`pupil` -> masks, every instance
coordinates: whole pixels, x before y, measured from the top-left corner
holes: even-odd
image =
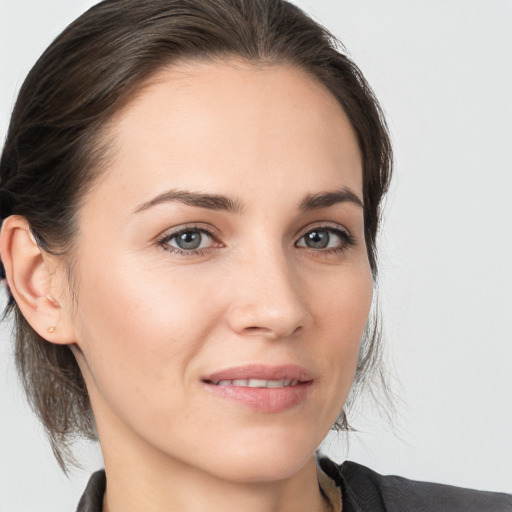
[[[319,231],[312,231],[306,235],[306,245],[311,248],[320,249],[327,247],[329,240],[329,235],[327,231],[323,231],[317,230]]]
[[[196,232],[187,232],[180,234],[177,238],[177,245],[182,249],[196,249],[200,246],[201,242],[201,237],[200,233]]]

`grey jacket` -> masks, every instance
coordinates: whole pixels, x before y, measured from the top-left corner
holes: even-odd
[[[348,461],[339,466],[326,458],[322,458],[319,462],[322,469],[335,483],[342,495],[342,512],[512,512],[512,495],[507,494],[478,491],[439,484],[414,481],[396,476],[383,476],[362,465]],[[101,512],[106,483],[105,472],[99,471],[93,474],[79,503],[77,512]]]
[[[512,512],[512,495],[501,493],[486,492],[439,484],[415,481],[396,476],[383,476],[362,465],[348,461],[339,466],[328,459],[324,458],[319,461],[322,469],[335,480],[342,493],[343,512]]]

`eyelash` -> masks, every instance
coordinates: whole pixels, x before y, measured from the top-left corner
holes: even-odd
[[[337,254],[341,254],[350,248],[356,245],[356,241],[355,239],[348,230],[336,224],[324,224],[309,226],[304,230],[303,230],[299,238],[295,244],[296,248],[300,240],[301,240],[309,233],[316,231],[326,231],[330,234],[334,234],[340,238],[342,246],[324,249],[317,249],[306,247],[302,248],[315,256],[324,256]]]
[[[170,246],[169,242],[180,235],[191,232],[198,232],[206,235],[213,240],[213,245],[218,244],[218,246],[223,246],[218,240],[219,235],[213,229],[196,225],[188,225],[186,226],[180,227],[170,232],[165,233],[157,242],[160,247],[167,252],[181,256],[187,257],[194,256],[204,256],[207,250],[213,248],[211,247],[204,249],[186,250]]]
[[[204,256],[208,250],[216,247],[223,247],[222,243],[218,241],[219,236],[215,230],[197,225],[187,225],[166,233],[158,239],[157,245],[167,252],[185,257]],[[317,256],[335,254],[340,254],[356,244],[355,238],[351,235],[349,231],[337,225],[323,224],[309,226],[303,231],[294,245],[296,248],[299,242],[309,233],[316,231],[326,231],[339,237],[342,242],[341,247],[336,247],[324,249],[317,249],[299,246],[303,249]],[[206,235],[212,239],[212,246],[202,249],[198,249],[186,250],[168,245],[170,241],[183,234],[191,232],[198,232]]]

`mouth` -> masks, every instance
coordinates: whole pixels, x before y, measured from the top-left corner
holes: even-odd
[[[225,370],[204,377],[202,381],[208,391],[223,399],[244,407],[261,412],[270,413],[277,413],[297,406],[303,403],[306,399],[313,382],[312,374],[303,368],[295,365],[274,366],[258,365],[248,365]]]
[[[211,381],[204,381],[207,383],[219,386],[236,386],[254,388],[277,388],[293,386],[297,385],[300,381],[296,379],[286,379],[274,380],[258,379],[252,378],[254,379],[249,379],[221,380],[217,382]]]

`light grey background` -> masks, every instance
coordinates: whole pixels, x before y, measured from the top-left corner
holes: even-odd
[[[395,378],[395,390],[400,399],[393,429],[365,402],[360,403],[356,424],[362,432],[350,436],[349,448],[344,440],[331,438],[324,446],[337,461],[348,457],[382,472],[476,488],[512,492],[512,273],[510,266],[512,247],[511,223],[512,185],[510,154],[512,146],[512,2],[508,0],[401,0],[299,0],[299,4],[340,37],[373,86],[387,114],[396,150],[396,177],[386,206],[386,220],[381,241],[380,295],[386,330],[388,363]],[[67,479],[59,471],[41,430],[23,400],[15,375],[10,350],[10,325],[3,325],[0,335],[0,512],[61,512],[73,510],[90,471],[102,465],[98,449],[83,443],[78,448],[85,467]],[[0,0],[0,135],[3,139],[17,89],[36,58],[60,31],[94,1],[76,0]]]

